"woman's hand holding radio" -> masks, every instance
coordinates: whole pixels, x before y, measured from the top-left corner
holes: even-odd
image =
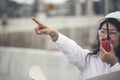
[[[107,62],[105,63],[110,64],[110,66],[112,66],[117,63],[117,59],[115,55],[114,49],[112,43],[110,43],[110,46],[111,50],[109,52],[104,49],[101,43],[100,48],[100,56],[103,62]]]

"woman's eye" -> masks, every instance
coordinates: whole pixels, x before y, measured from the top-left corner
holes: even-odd
[[[113,34],[117,34],[117,32],[110,32],[110,34],[115,35]]]
[[[101,33],[107,33],[105,31],[101,31]]]

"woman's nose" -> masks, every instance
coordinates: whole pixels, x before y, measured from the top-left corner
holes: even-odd
[[[103,39],[107,39],[108,37],[108,35],[106,33],[103,37]]]

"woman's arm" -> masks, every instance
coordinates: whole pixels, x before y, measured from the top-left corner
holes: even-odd
[[[69,60],[69,61],[75,65],[80,69],[84,67],[85,63],[85,58],[87,54],[88,53],[91,51],[83,49],[74,41],[59,33],[53,29],[50,28],[44,25],[38,21],[34,18],[33,19],[38,25],[37,29],[36,27],[35,29],[36,33],[40,35],[43,34],[49,35],[51,37],[57,48],[65,54]]]

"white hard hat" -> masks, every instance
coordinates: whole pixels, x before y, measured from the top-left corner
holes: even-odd
[[[108,18],[113,18],[119,21],[120,23],[120,11],[114,11],[116,12],[112,12],[106,15],[106,16],[99,20],[99,24]]]
[[[114,11],[116,12],[112,12],[106,15],[105,18],[114,18],[118,20],[120,23],[120,11]]]

